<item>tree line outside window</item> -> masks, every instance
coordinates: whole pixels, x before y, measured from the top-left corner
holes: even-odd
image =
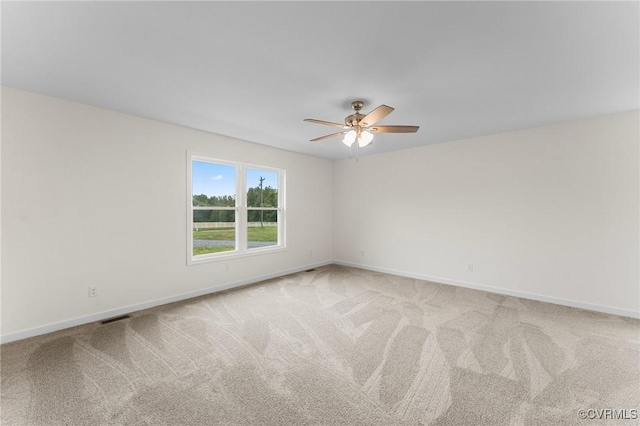
[[[258,185],[247,190],[247,205],[249,208],[253,207],[274,208],[278,207],[278,190],[269,186],[262,188]],[[204,194],[193,195],[193,207],[235,207],[236,203],[236,197],[227,195],[221,196],[208,196]],[[235,222],[235,212],[232,210],[196,210],[194,213],[194,222]],[[266,211],[258,210],[248,210],[248,222],[260,222],[262,216],[264,222],[277,222],[277,210]]]

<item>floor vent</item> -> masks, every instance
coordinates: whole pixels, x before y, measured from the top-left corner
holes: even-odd
[[[128,315],[125,315],[121,316],[115,317],[100,321],[100,324],[103,325],[118,321],[130,318],[130,316]]]
[[[311,268],[313,269],[309,269],[304,272],[310,272],[315,271],[315,268]]]

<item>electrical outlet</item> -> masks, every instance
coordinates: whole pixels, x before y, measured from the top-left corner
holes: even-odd
[[[229,271],[230,269],[230,267],[228,263],[225,263],[224,265],[224,269],[225,271]]]
[[[365,256],[365,254],[364,250],[361,250],[360,252],[360,256],[363,257]]]
[[[309,250],[309,256],[310,258],[313,257],[313,250]]]
[[[89,286],[88,289],[88,297],[90,298],[94,297],[98,297],[98,290],[97,286]]]
[[[472,264],[468,264],[468,270],[469,272],[473,272],[474,269],[474,265]]]

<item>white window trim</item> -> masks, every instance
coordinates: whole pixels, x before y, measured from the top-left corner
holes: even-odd
[[[286,251],[286,170],[262,165],[217,159],[204,155],[187,152],[187,264],[191,265],[243,257]],[[236,167],[236,207],[217,207],[213,210],[234,210],[236,219],[235,225],[236,229],[236,250],[193,256],[193,211],[200,208],[193,208],[192,179],[193,170],[192,166],[194,161],[198,161],[232,166]],[[278,208],[246,207],[246,193],[247,188],[246,175],[247,169],[257,169],[278,173]],[[276,245],[248,249],[247,234],[248,225],[247,216],[248,210],[277,211],[278,241]]]

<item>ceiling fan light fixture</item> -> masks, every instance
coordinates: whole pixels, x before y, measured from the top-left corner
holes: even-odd
[[[358,136],[358,141],[359,147],[364,147],[368,145],[372,142],[373,138],[373,134],[367,130],[363,130]]]
[[[356,139],[357,134],[355,130],[351,130],[345,134],[343,139],[342,141],[345,145],[349,147],[353,144]]]

